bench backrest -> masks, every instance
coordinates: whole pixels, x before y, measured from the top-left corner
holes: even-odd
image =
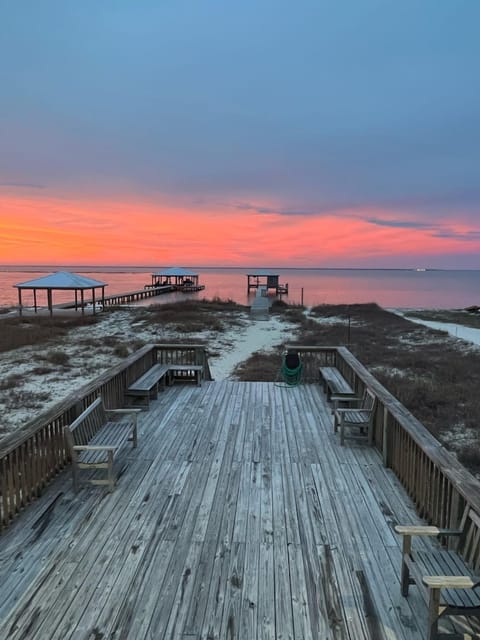
[[[107,421],[107,417],[102,399],[100,396],[72,422],[65,430],[68,440],[75,445],[87,444],[96,434]]]
[[[466,562],[470,565],[475,572],[480,571],[480,516],[472,509],[467,505],[463,515],[460,527],[462,534],[459,541],[458,551]]]
[[[366,411],[373,412],[375,407],[376,401],[376,396],[367,388],[364,392],[360,405],[360,410]]]

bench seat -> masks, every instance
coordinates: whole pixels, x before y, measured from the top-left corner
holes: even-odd
[[[90,482],[96,485],[107,485],[112,492],[115,484],[114,465],[115,455],[128,441],[132,442],[133,449],[137,446],[137,413],[140,409],[112,409],[108,410],[104,407],[103,400],[100,396],[90,405],[69,425],[64,428],[65,441],[71,453],[74,489],[78,492],[80,470],[85,469],[96,470],[107,469],[107,478],[101,478],[91,477]]]
[[[146,372],[129,386],[124,393],[126,406],[142,406],[148,409],[150,399],[156,399],[159,387],[164,389],[170,369],[170,365],[155,364]]]
[[[319,367],[319,372],[323,385],[324,391],[327,396],[329,400],[333,394],[338,397],[355,397],[355,392],[350,384],[345,379],[338,369],[335,367]]]
[[[115,452],[121,448],[131,437],[132,433],[132,426],[130,422],[107,422],[99,432],[90,440],[88,445],[75,445],[74,448],[77,453],[77,460],[79,465],[91,465],[95,464],[108,463],[108,451],[111,450]]]
[[[344,396],[331,396],[334,403],[334,431],[340,430],[340,444],[344,446],[344,441],[348,430],[351,436],[353,431],[357,437],[367,437],[370,445],[373,441],[373,421],[375,416],[376,396],[368,389],[366,389],[361,399],[355,398],[348,398]],[[337,406],[340,401],[346,404],[357,404],[357,408],[341,408]]]
[[[476,583],[480,578],[475,578],[470,568],[456,552],[444,549],[437,550],[427,551],[417,550],[415,554],[415,573],[421,577],[422,581],[424,576],[461,576],[470,578]],[[469,588],[460,589],[446,588],[441,589],[440,606],[447,606],[450,610],[458,609],[460,613],[465,613],[466,609],[476,609],[480,610],[480,588],[476,590]],[[423,589],[422,592],[428,605],[427,590]]]

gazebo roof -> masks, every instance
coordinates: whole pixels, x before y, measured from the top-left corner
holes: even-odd
[[[262,269],[259,269],[255,270],[251,270],[247,275],[259,277],[264,276],[262,277],[269,276],[278,276],[279,274],[274,272],[270,270]]]
[[[190,277],[197,276],[198,274],[190,270],[182,268],[174,267],[152,274],[155,276],[172,276],[183,277],[181,276]]]
[[[62,271],[64,272],[57,272],[35,279],[13,285],[17,288],[22,289],[63,289],[68,290],[79,289],[89,289],[106,286],[106,283],[74,273]]]

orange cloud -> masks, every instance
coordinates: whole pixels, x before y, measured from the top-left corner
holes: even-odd
[[[226,206],[190,208],[183,205],[159,204],[128,198],[120,200],[4,196],[0,196],[0,231],[1,263],[6,264],[149,265],[181,264],[186,265],[232,265],[339,266],[370,258],[374,260],[391,256],[428,255],[479,252],[480,240],[464,242],[460,236],[470,229],[453,223],[448,229],[459,237],[435,237],[431,229],[384,226],[362,219],[358,211],[319,216],[296,214],[260,213]],[[376,219],[388,219],[388,212],[377,212]]]

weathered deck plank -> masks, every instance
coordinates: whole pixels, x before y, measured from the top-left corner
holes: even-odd
[[[424,604],[413,588],[408,601],[399,595],[400,543],[392,528],[399,521],[412,521],[415,512],[394,476],[383,467],[380,455],[363,444],[340,447],[332,426],[332,417],[319,385],[289,387],[267,383],[222,382],[197,387],[177,385],[166,390],[139,419],[139,447],[121,457],[118,486],[111,495],[96,487],[86,487],[74,495],[68,471],[0,537],[0,636],[14,640],[22,638],[77,640],[97,637],[128,640],[154,638],[266,640],[326,639],[365,640],[372,638],[421,640],[427,618]]]

